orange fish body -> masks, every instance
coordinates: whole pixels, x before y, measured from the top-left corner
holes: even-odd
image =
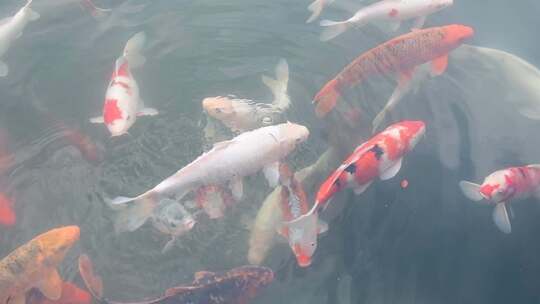
[[[62,294],[59,300],[50,300],[46,298],[38,291],[34,289],[32,290],[27,298],[27,304],[92,304],[92,299],[91,295],[87,292],[81,289],[75,285],[69,282],[64,282],[62,285]]]
[[[386,42],[362,54],[341,71],[335,78],[331,80],[318,92],[313,101],[316,105],[316,112],[319,117],[323,117],[333,109],[341,95],[342,90],[360,83],[371,76],[392,73],[397,73],[400,77],[399,81],[402,83],[410,80],[414,67],[432,61],[433,72],[438,75],[445,71],[448,60],[448,53],[462,44],[464,40],[473,36],[474,32],[472,28],[462,25],[454,24],[445,26],[428,28],[414,31],[400,36]]]
[[[13,201],[6,196],[5,194],[1,193],[0,194],[0,226],[4,226],[9,227],[15,225],[16,221],[16,216],[15,212],[13,208]]]
[[[62,292],[62,280],[59,275],[56,268],[61,262],[67,252],[80,237],[80,231],[78,226],[66,226],[59,228],[53,229],[36,237],[24,245],[15,250],[6,257],[0,261],[0,303],[20,303],[24,303],[25,299],[25,293],[33,288],[37,288],[47,298],[53,300],[58,300]]]

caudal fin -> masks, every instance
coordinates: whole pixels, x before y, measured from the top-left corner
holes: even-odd
[[[311,16],[306,20],[306,23],[310,23],[317,19],[318,17],[321,13],[325,5],[329,4],[329,3],[334,1],[332,0],[316,0],[308,6],[308,10],[312,12]]]
[[[80,274],[88,290],[92,296],[101,302],[104,302],[103,297],[103,285],[101,277],[94,274],[93,265],[89,257],[85,254],[81,254],[78,260],[78,265]]]
[[[141,53],[146,41],[146,36],[144,32],[138,32],[133,36],[129,39],[125,46],[123,53],[124,58],[127,60],[131,68],[136,68],[141,66],[145,64],[146,59]]]
[[[328,113],[336,106],[337,102],[340,97],[340,93],[337,87],[337,79],[333,79],[327,83],[318,93],[314,98],[313,103],[316,104],[315,109],[316,113],[318,117],[324,117]]]
[[[114,225],[117,233],[132,231],[134,231],[141,227],[148,219],[151,216],[156,205],[155,195],[148,193],[135,198],[118,197],[108,202],[109,206],[117,211],[117,213]]]
[[[279,62],[275,70],[276,76],[275,80],[269,77],[263,75],[262,78],[263,83],[272,91],[274,98],[272,104],[281,109],[284,110],[288,109],[290,105],[290,99],[287,91],[288,87],[289,75],[289,71],[288,64],[286,60],[282,58]]]
[[[348,21],[340,21],[322,20],[320,23],[321,26],[325,27],[322,32],[320,36],[320,40],[323,41],[327,41],[332,39],[336,37],[344,32],[349,28],[350,22]]]

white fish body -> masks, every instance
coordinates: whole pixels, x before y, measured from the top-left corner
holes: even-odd
[[[27,4],[18,11],[13,17],[9,17],[1,21],[0,28],[0,58],[3,57],[10,47],[12,42],[21,36],[24,29],[29,22],[39,19],[40,15],[36,12],[31,9],[30,6],[33,0],[29,0]],[[8,72],[8,67],[4,62],[0,61],[0,77],[7,76]]]
[[[155,206],[154,202],[156,197],[176,195],[181,198],[188,192],[198,187],[206,185],[218,185],[237,180],[256,173],[262,169],[266,169],[272,167],[296,148],[298,144],[306,140],[309,135],[307,127],[288,122],[282,124],[265,127],[243,133],[228,141],[216,143],[212,149],[200,156],[192,162],[169,177],[150,190],[134,198],[119,197],[110,202],[111,206],[123,205],[127,203],[134,202],[126,207],[120,214],[116,226],[118,231],[133,231],[141,226],[152,212]]]
[[[349,19],[342,21],[337,21],[325,20],[321,21],[320,25],[326,28],[321,35],[321,40],[326,41],[338,36],[352,26],[361,26],[371,22],[383,21],[388,22],[394,25],[391,29],[396,30],[399,28],[400,22],[405,20],[416,19],[413,28],[421,28],[423,25],[427,16],[445,8],[453,4],[453,0],[384,0],[372,4],[363,8],[358,11]]]

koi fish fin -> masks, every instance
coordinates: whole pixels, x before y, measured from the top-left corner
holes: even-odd
[[[118,210],[114,224],[116,233],[134,231],[141,227],[148,219],[151,216],[156,205],[153,195],[143,195],[134,199],[128,198],[117,198],[110,203],[113,207],[116,200],[116,205],[123,204],[132,201],[134,202],[119,210]]]
[[[94,272],[93,265],[89,257],[85,254],[80,254],[78,261],[78,265],[80,274],[88,290],[93,297],[99,300],[102,300],[103,294],[103,285],[101,277],[97,276]]]
[[[509,212],[510,218],[511,219],[513,219],[511,220],[515,219],[515,215],[512,205],[508,205],[508,208],[507,208]]]
[[[321,41],[328,41],[340,35],[346,31],[352,23],[348,20],[344,21],[323,20],[320,22],[320,26],[325,27],[321,33],[320,38]]]
[[[194,290],[198,288],[197,286],[182,286],[180,287],[175,287],[167,289],[165,293],[165,297],[169,297],[180,294],[189,292]]]
[[[313,102],[315,106],[316,115],[320,118],[324,117],[336,106],[337,102],[340,97],[340,93],[338,89],[338,84],[337,79],[332,79],[320,90],[314,98]]]
[[[388,26],[390,30],[390,31],[394,32],[398,30],[401,26],[401,22],[397,21],[393,21],[389,22]]]
[[[8,302],[5,303],[14,304],[25,304],[26,302],[26,295],[23,293],[20,294],[15,296],[11,298],[8,298]]]
[[[159,114],[158,110],[157,110],[153,108],[142,108],[137,112],[137,116],[154,116]]]
[[[526,166],[528,168],[539,169],[540,171],[540,164],[531,164]]]
[[[243,195],[243,178],[241,177],[235,177],[232,181],[231,179],[229,186],[232,193],[233,197],[235,200],[235,201],[239,201],[242,199]]]
[[[273,163],[268,165],[263,168],[263,171],[264,175],[268,182],[270,187],[273,188],[277,187],[279,180],[280,175],[279,172],[279,162],[275,162]]]
[[[176,244],[176,238],[174,237],[172,237],[165,245],[162,249],[161,252],[162,254],[166,254],[166,253],[170,252],[170,251]]]
[[[392,178],[397,175],[401,168],[402,164],[402,158],[400,158],[393,163],[395,164],[393,164],[383,172],[380,172],[380,179],[383,180],[387,180]]]
[[[529,106],[520,105],[517,110],[521,115],[533,120],[540,120],[540,108]]]
[[[373,120],[372,125],[372,131],[374,134],[376,130],[378,130],[382,122],[386,118],[387,113],[391,111],[411,88],[411,80],[407,79],[400,80],[398,84],[384,107],[376,116]],[[408,74],[407,76],[402,76],[408,78],[409,78]]]
[[[37,287],[44,296],[50,300],[56,301],[59,300],[62,294],[62,286],[63,282],[58,272],[55,268],[52,268],[44,279],[41,281]]]
[[[481,185],[466,181],[461,181],[460,180],[459,185],[464,195],[471,200],[474,201],[478,202],[483,200],[484,198],[481,194],[480,190],[480,186]]]
[[[96,117],[91,118],[88,120],[92,123],[97,124],[103,124],[104,122],[104,117],[102,116],[98,116]]]
[[[321,13],[324,7],[325,6],[333,2],[335,0],[316,0],[308,6],[308,10],[312,12],[311,16],[306,20],[306,23],[310,23],[317,19],[318,17]]]
[[[34,21],[39,19],[40,18],[40,14],[30,8],[27,8],[27,12],[31,21]]]
[[[275,69],[275,73],[276,79],[273,79],[267,76],[262,75],[262,81],[272,92],[274,99],[272,102],[273,105],[281,110],[285,110],[289,108],[290,104],[290,98],[287,93],[289,77],[289,69],[288,64],[286,60],[282,58],[279,62]]]
[[[448,64],[448,54],[439,57],[432,61],[432,66],[431,75],[434,76],[438,76],[444,73],[444,72],[447,68]]]
[[[327,223],[324,221],[319,219],[318,222],[318,228],[317,232],[318,234],[322,234],[328,231],[329,227],[328,223]]]
[[[221,150],[226,148],[231,144],[234,142],[231,140],[226,140],[228,141],[223,141],[215,143],[214,142],[213,149],[217,150]]]
[[[415,19],[412,27],[411,30],[417,30],[421,29],[424,25],[427,17],[425,16],[421,16]]]
[[[508,234],[511,233],[511,225],[510,221],[506,207],[506,203],[505,202],[501,202],[496,205],[493,211],[493,220],[498,229],[504,233]]]
[[[354,189],[353,187],[353,192],[357,195],[359,195],[363,193],[372,183],[373,182],[368,182],[368,183],[361,185],[357,185]]]
[[[2,61],[0,61],[0,77],[6,77],[8,75],[9,71],[9,69],[6,63]]]
[[[142,66],[146,61],[145,57],[140,54],[145,44],[146,40],[146,36],[144,32],[138,32],[128,40],[125,46],[123,53],[123,57],[125,57],[129,64],[131,68],[136,68]]]

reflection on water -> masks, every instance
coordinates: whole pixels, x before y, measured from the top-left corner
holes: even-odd
[[[158,296],[169,287],[191,283],[197,270],[225,271],[248,263],[251,230],[261,228],[254,220],[270,189],[262,173],[245,179],[243,199],[218,220],[199,215],[191,230],[178,238],[173,249],[161,253],[171,235],[162,234],[148,223],[135,232],[115,234],[114,227],[115,212],[104,203],[109,197],[140,195],[209,149],[201,100],[207,97],[231,94],[259,101],[273,101],[272,93],[261,81],[261,75],[273,75],[280,57],[288,60],[290,105],[285,119],[310,127],[310,137],[287,158],[295,171],[313,164],[331,146],[321,164],[301,175],[311,203],[319,184],[357,145],[371,136],[372,120],[383,107],[397,85],[393,77],[377,76],[343,94],[343,105],[323,120],[316,118],[311,100],[319,89],[361,53],[407,30],[393,33],[374,23],[350,30],[329,42],[320,42],[318,21],[306,25],[309,1],[146,1],[140,0],[94,1],[99,6],[113,11],[98,15],[74,0],[34,1],[32,6],[42,17],[27,25],[22,36],[14,42],[4,59],[9,65],[9,76],[0,79],[0,252],[1,258],[37,235],[57,226],[79,224],[82,237],[59,267],[63,278],[83,286],[75,261],[80,253],[88,253],[104,281],[106,297],[121,300],[137,300]],[[540,273],[539,246],[535,238],[539,211],[534,198],[515,204],[511,235],[500,234],[491,221],[491,209],[470,203],[457,187],[460,180],[481,180],[496,169],[539,162],[540,148],[534,135],[539,123],[521,115],[516,108],[533,101],[536,71],[520,81],[503,64],[500,56],[465,45],[451,54],[448,69],[442,76],[425,78],[418,90],[410,89],[382,121],[383,127],[400,120],[423,120],[427,126],[426,136],[407,157],[397,178],[375,183],[359,197],[347,190],[338,194],[323,216],[331,228],[320,238],[310,268],[299,268],[287,242],[269,228],[263,264],[275,270],[274,281],[253,303],[531,303],[539,301],[535,283]],[[426,27],[458,22],[475,27],[475,38],[467,43],[503,50],[519,56],[534,65],[540,65],[540,48],[535,39],[538,5],[535,1],[482,3],[458,1],[450,8],[427,18]],[[133,72],[145,101],[159,110],[160,116],[139,118],[127,135],[112,139],[105,128],[89,124],[88,119],[101,111],[114,64],[128,38],[141,30],[147,33],[146,64]],[[343,20],[364,4],[337,0],[323,11],[324,19]],[[22,6],[21,1],[11,0],[0,3],[1,16],[9,16]],[[217,132],[233,136],[225,127]],[[408,180],[408,187],[400,187],[401,180]]]

